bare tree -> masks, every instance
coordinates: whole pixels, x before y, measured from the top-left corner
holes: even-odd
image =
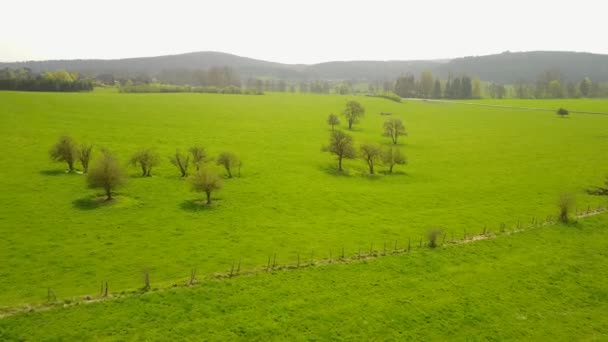
[[[206,167],[201,169],[194,174],[189,178],[191,185],[193,191],[200,192],[204,192],[206,195],[206,204],[209,205],[212,203],[211,198],[211,194],[216,191],[222,188],[222,181],[220,177],[212,170]]]
[[[83,173],[87,173],[88,172],[89,164],[91,156],[92,148],[93,146],[90,144],[81,144],[79,148],[78,149],[78,158],[81,163],[83,169]]]
[[[348,126],[349,130],[352,130],[352,126],[360,121],[364,115],[365,111],[364,107],[357,101],[351,100],[346,103],[346,107],[342,113],[345,118],[346,118],[348,122]]]
[[[332,113],[328,116],[327,123],[331,126],[331,130],[334,131],[334,126],[339,125],[340,123],[338,116]]]
[[[72,138],[68,136],[61,136],[57,142],[52,148],[49,153],[51,157],[54,161],[63,162],[67,162],[69,172],[74,172],[74,162],[77,158],[78,150],[76,144]]]
[[[158,154],[153,150],[148,148],[137,151],[132,157],[131,160],[131,164],[136,166],[139,165],[142,171],[142,176],[150,177],[151,173],[152,167],[157,166],[160,162],[160,158]]]
[[[407,159],[405,155],[401,151],[401,150],[395,147],[390,146],[383,152],[383,163],[389,167],[389,173],[392,173],[395,165],[403,165],[407,164]]]
[[[104,189],[106,196],[106,200],[112,200],[112,191],[124,184],[125,179],[125,175],[118,161],[110,152],[103,150],[102,152],[102,156],[92,167],[87,174],[87,180],[89,188],[100,188]]]
[[[175,154],[170,158],[171,163],[177,167],[180,171],[181,173],[181,177],[186,177],[188,174],[189,160],[189,156],[181,153],[178,149]]]
[[[223,166],[228,174],[228,178],[232,178],[232,169],[235,167],[239,167],[239,174],[240,172],[240,161],[237,155],[231,152],[221,152],[217,158],[217,164]]]
[[[353,144],[353,140],[351,136],[339,130],[337,130],[332,132],[330,138],[330,142],[328,146],[322,149],[336,155],[338,160],[338,171],[342,171],[342,160],[345,158],[350,159],[355,158],[356,154]]]
[[[384,122],[384,136],[390,137],[393,143],[393,144],[397,144],[398,136],[406,136],[407,134],[406,130],[404,125],[400,119],[390,119]]]
[[[207,156],[205,148],[201,146],[194,146],[189,149],[189,150],[192,156],[192,162],[195,166],[197,171],[200,169],[201,165],[207,161]]]
[[[370,174],[374,174],[374,165],[381,160],[382,154],[382,150],[379,145],[371,144],[364,144],[360,146],[361,156],[368,165]]]

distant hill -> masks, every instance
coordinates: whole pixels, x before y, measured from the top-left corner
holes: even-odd
[[[578,81],[588,76],[595,81],[608,82],[608,55],[604,55],[588,53],[543,51],[513,53],[507,52],[500,54],[476,57],[467,57],[454,59],[444,65],[439,66],[436,70],[441,75],[446,77],[449,72],[462,73],[477,77],[483,80],[501,83],[512,83],[519,80],[532,81],[542,72],[548,70],[558,70],[567,81]]]
[[[450,74],[464,74],[484,80],[500,83],[512,83],[518,80],[532,81],[542,72],[551,69],[559,70],[566,80],[577,81],[587,76],[595,81],[604,82],[608,81],[608,55],[586,53],[568,52],[534,51],[513,53],[507,52],[493,55],[458,58],[450,60],[408,61],[338,61],[308,65],[296,64],[285,64],[249,58],[218,52],[198,52],[175,55],[109,60],[59,60],[0,63],[0,69],[26,67],[38,72],[61,69],[75,71],[92,76],[103,74],[144,74],[153,76],[167,70],[196,70],[227,66],[235,70],[242,79],[253,77],[282,79],[291,81],[308,80],[348,80],[377,81],[393,79],[402,74],[411,73],[417,75],[424,70],[429,70],[445,79]]]

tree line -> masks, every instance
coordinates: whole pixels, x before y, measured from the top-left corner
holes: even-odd
[[[126,171],[115,155],[106,149],[101,149],[101,156],[89,167],[92,156],[93,144],[78,144],[69,136],[61,136],[51,149],[49,153],[52,160],[66,163],[68,168],[67,172],[72,173],[78,172],[75,165],[79,162],[82,168],[80,172],[86,175],[87,183],[90,188],[103,190],[107,201],[112,200],[116,189],[124,185],[126,181]],[[211,165],[213,161],[225,170],[227,179],[233,178],[235,172],[240,178],[242,163],[241,159],[233,152],[222,152],[215,158],[210,157],[204,147],[196,145],[189,148],[187,153],[176,150],[175,154],[169,156],[169,160],[178,170],[182,178],[188,179],[192,191],[206,193],[206,205],[212,205],[212,193],[222,188],[223,182],[217,171]],[[129,160],[129,164],[140,169],[142,177],[152,177],[152,170],[161,163],[161,156],[152,148],[144,148],[135,152]],[[191,166],[195,170],[191,173]]]
[[[93,90],[94,84],[93,80],[86,78],[81,78],[79,74],[74,72],[69,72],[65,70],[59,70],[52,72],[46,72],[39,74],[34,74],[31,70],[26,68],[14,69],[5,68],[0,71],[0,90],[29,91],[73,92],[84,91],[89,91]]]
[[[354,140],[352,136],[336,128],[340,124],[340,120],[337,115],[332,113],[327,117],[327,123],[332,128],[328,145],[321,149],[336,156],[338,173],[343,171],[343,160],[359,158],[365,162],[370,174],[375,174],[377,165],[383,165],[388,167],[387,173],[392,173],[395,166],[407,164],[407,158],[397,146],[399,137],[408,135],[405,126],[400,119],[389,119],[384,122],[383,127],[383,136],[389,137],[391,142],[390,146],[383,146],[379,144],[368,143],[360,144],[358,151],[355,147]],[[346,121],[348,129],[352,130],[354,125],[360,122],[365,113],[365,109],[359,102],[351,100],[347,102],[342,114]]]
[[[450,74],[446,81],[436,77],[429,71],[423,71],[418,78],[411,74],[402,75],[393,82],[385,81],[381,87],[379,83],[368,85],[369,93],[376,93],[382,90],[386,92],[393,92],[401,97],[444,99],[474,99],[487,97],[500,99],[509,97],[526,99],[541,98],[585,98],[608,97],[608,85],[592,81],[588,76],[578,81],[567,81],[558,70],[546,70],[537,76],[535,81],[518,81],[513,84],[503,84],[491,82],[484,82],[466,75],[456,76]]]

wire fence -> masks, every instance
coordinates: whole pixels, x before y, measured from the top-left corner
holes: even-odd
[[[503,235],[508,235],[558,223],[558,217],[550,215],[542,218],[533,217],[525,222],[519,219],[514,226],[509,227],[504,223],[500,223],[493,228],[486,226],[476,230],[464,229],[462,234],[448,233],[440,229],[435,229],[432,235],[430,231],[426,236],[409,237],[405,240],[386,241],[379,246],[372,243],[353,252],[347,253],[344,246],[334,249],[330,248],[323,252],[312,249],[304,253],[296,253],[295,257],[283,259],[275,252],[268,254],[266,265],[260,265],[247,269],[243,268],[243,258],[234,258],[225,271],[199,276],[196,268],[191,268],[188,275],[185,271],[183,277],[176,274],[175,278],[180,280],[160,284],[156,287],[152,287],[151,272],[149,268],[143,269],[141,275],[142,283],[140,288],[133,290],[127,290],[111,291],[109,280],[105,279],[100,282],[100,290],[98,294],[66,299],[59,299],[52,288],[46,288],[46,303],[0,308],[0,318],[27,312],[48,310],[55,307],[77,305],[81,303],[86,303],[144,294],[150,292],[162,291],[172,288],[193,286],[208,281],[228,279],[236,277],[281,271],[304,269],[316,266],[322,266],[336,264],[346,264],[393,255],[408,254],[417,250],[433,248],[445,248],[493,238]],[[574,209],[574,218],[584,218],[608,211],[607,207],[598,206],[594,208],[589,206],[585,209]]]

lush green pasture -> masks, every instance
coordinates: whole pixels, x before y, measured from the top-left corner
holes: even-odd
[[[608,339],[608,291],[606,285],[608,281],[608,216],[583,219],[574,225],[538,228],[514,235],[504,235],[495,239],[444,248],[415,250],[409,255],[396,255],[353,264],[342,264],[236,278],[231,280],[206,282],[200,285],[116,300],[0,319],[0,340],[222,340],[277,340],[385,340],[574,341],[600,341]]]
[[[402,246],[408,238],[417,239],[431,226],[440,226],[450,233],[480,232],[485,225],[494,230],[503,222],[510,225],[555,213],[555,203],[560,192],[576,192],[580,208],[599,204],[601,199],[583,194],[584,187],[601,184],[608,169],[605,156],[608,145],[608,116],[572,115],[565,120],[548,113],[405,101],[401,104],[382,99],[358,97],[367,109],[367,116],[353,134],[356,142],[389,142],[381,134],[382,122],[387,118],[378,114],[387,111],[404,120],[411,134],[402,143],[410,164],[391,176],[366,177],[363,161],[347,161],[347,175],[334,174],[335,159],[320,149],[328,140],[327,114],[340,112],[348,97],[328,95],[272,94],[252,96],[197,94],[124,94],[108,93],[74,94],[1,92],[0,97],[0,165],[0,306],[45,301],[48,286],[61,298],[98,293],[101,280],[108,280],[112,292],[140,287],[142,270],[149,269],[153,286],[187,279],[193,266],[202,274],[228,270],[233,261],[242,258],[243,269],[266,264],[268,256],[277,252],[278,263],[295,262],[298,253],[323,257],[344,247],[347,254],[397,240]],[[125,162],[137,148],[151,146],[167,157],[151,178],[139,178],[137,168],[130,168],[129,184],[120,191],[119,201],[110,206],[94,207],[89,199],[97,192],[86,189],[84,176],[64,174],[65,166],[51,162],[47,152],[59,135],[63,134],[112,150]],[[227,180],[224,189],[215,195],[217,207],[203,210],[192,201],[201,196],[192,193],[167,158],[177,148],[185,149],[194,144],[204,144],[213,155],[225,149],[240,153],[244,162],[242,178]],[[608,102],[578,100],[579,106],[608,107]]]

